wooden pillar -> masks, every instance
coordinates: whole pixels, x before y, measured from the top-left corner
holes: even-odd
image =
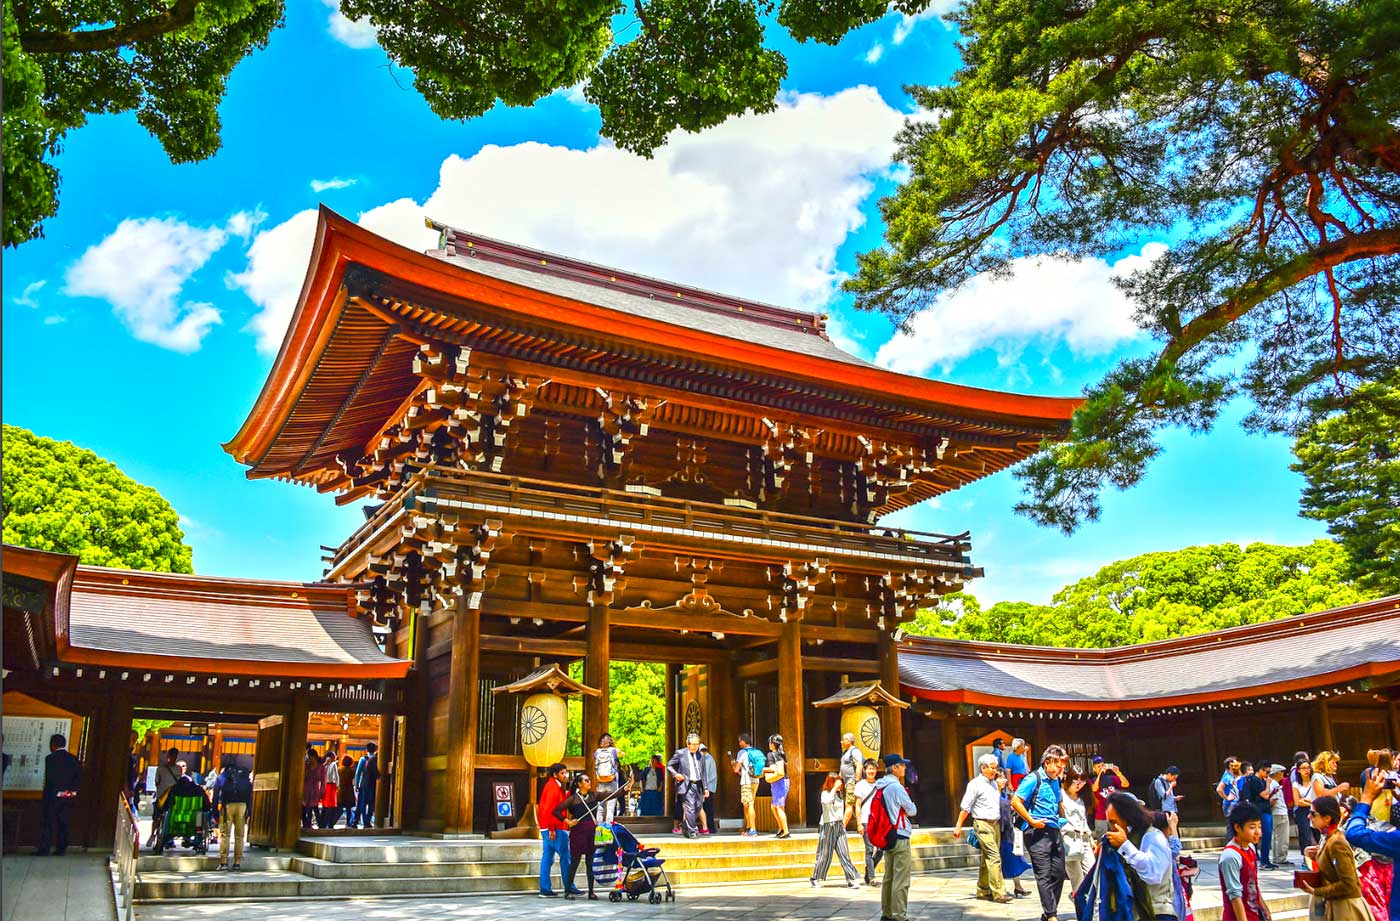
[[[899,675],[897,644],[890,633],[881,630],[877,643],[880,668],[880,681],[883,688],[891,694],[903,698]],[[881,714],[882,753],[893,752],[903,753],[907,756],[910,746],[903,733],[903,709],[895,707],[883,707]]]
[[[962,793],[966,782],[964,777],[963,753],[955,717],[950,714],[939,718],[943,756],[943,768],[946,781],[946,792],[950,821],[955,822],[959,811]]]
[[[739,702],[736,691],[733,660],[727,658],[707,665],[711,710],[710,729],[706,733],[711,755],[715,758],[720,788],[716,793],[716,817],[742,815],[738,792],[738,777],[734,774],[726,752],[736,750],[739,720]]]
[[[130,692],[121,687],[113,691],[99,723],[101,741],[99,746],[96,789],[87,804],[91,815],[89,823],[91,837],[89,846],[98,849],[110,847],[115,833],[116,800],[119,792],[125,789],[128,775],[133,710]]]
[[[393,819],[395,814],[401,815],[401,805],[392,797],[392,792],[395,788],[396,760],[399,753],[395,751],[394,740],[394,718],[392,714],[381,714],[380,719],[378,739],[378,761],[380,768],[380,776],[376,787],[375,810],[375,825],[380,828],[395,826],[402,827],[401,821],[397,822]]]
[[[799,826],[807,826],[805,767],[806,753],[804,735],[805,712],[807,705],[803,688],[800,623],[793,621],[783,624],[778,643],[778,691],[779,733],[783,736],[789,782],[787,809],[790,823]]]
[[[420,778],[429,727],[429,690],[427,674],[428,624],[430,618],[415,614],[409,641],[411,649],[405,649],[400,643],[399,656],[406,657],[411,653],[413,665],[407,677],[404,701],[406,720],[404,739],[404,750],[401,760],[409,778]],[[422,817],[424,798],[424,785],[420,782],[404,782],[403,787],[404,794],[399,813],[400,827],[406,829],[417,828]]]
[[[1043,753],[1049,742],[1046,722],[1043,718],[1037,717],[1032,722],[1032,742],[1036,764],[1043,757]],[[1115,753],[1112,758],[1118,758],[1119,754]]]
[[[1400,704],[1392,700],[1388,706],[1391,738],[1389,747],[1393,749],[1400,749]]]
[[[280,778],[280,825],[275,845],[280,849],[294,850],[300,837],[301,825],[301,802],[302,798],[309,715],[309,698],[307,692],[299,691],[293,694],[290,712],[283,726],[284,737]]]
[[[667,663],[665,667],[666,680],[665,705],[665,740],[662,754],[663,760],[669,761],[672,753],[679,747],[678,740],[681,734],[678,722],[679,712],[678,701],[681,666],[677,664]],[[666,770],[665,777],[663,815],[672,816],[675,793],[670,771]]]
[[[604,605],[591,605],[587,625],[587,651],[584,663],[584,683],[601,691],[597,697],[587,698],[583,701],[583,726],[582,753],[586,765],[602,734],[609,731],[610,707],[610,610]]]
[[[1335,751],[1333,734],[1330,719],[1329,707],[1325,700],[1320,699],[1315,701],[1311,710],[1314,749],[1312,753],[1314,757],[1322,750]]]
[[[472,830],[478,711],[478,675],[480,636],[480,610],[469,607],[467,593],[463,592],[458,598],[454,620],[451,653],[448,712],[448,743],[444,830],[448,834],[467,834]]]

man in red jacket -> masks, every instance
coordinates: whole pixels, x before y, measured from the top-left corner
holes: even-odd
[[[542,853],[539,877],[539,893],[541,897],[552,898],[559,896],[550,886],[550,874],[554,856],[558,856],[561,883],[567,888],[568,867],[570,856],[568,831],[564,822],[555,815],[555,810],[567,796],[566,787],[569,777],[568,769],[561,763],[554,763],[548,770],[548,777],[541,790],[537,810],[542,842]]]

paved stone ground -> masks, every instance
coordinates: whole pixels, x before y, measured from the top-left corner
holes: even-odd
[[[493,919],[524,915],[540,919],[594,918],[607,919],[662,917],[671,919],[793,921],[840,919],[847,921],[872,921],[879,918],[879,888],[849,890],[833,883],[817,891],[805,883],[785,882],[727,887],[700,887],[677,892],[677,902],[662,905],[622,902],[546,900],[530,895],[335,900],[331,901],[294,900],[262,903],[172,903],[137,906],[142,921],[302,921],[318,915],[344,921],[419,921],[444,918]],[[1039,903],[1034,896],[1003,906],[974,900],[976,870],[959,870],[916,876],[911,887],[910,921],[1033,921],[1039,917]],[[1207,914],[1220,903],[1213,859],[1202,861],[1202,872],[1196,892],[1195,907]],[[1262,882],[1268,898],[1291,894],[1291,873],[1267,873]],[[1066,893],[1060,917],[1068,921],[1074,916]]]
[[[110,873],[107,867],[107,855],[71,851],[62,857],[36,857],[25,855],[5,855],[3,859],[3,921],[109,921],[115,917]]]

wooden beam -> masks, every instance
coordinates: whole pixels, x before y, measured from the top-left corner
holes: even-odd
[[[309,716],[309,697],[307,692],[294,692],[289,716],[283,726],[283,747],[280,777],[280,818],[276,844],[279,849],[294,851],[300,836],[302,811],[301,809]]]
[[[881,670],[880,663],[874,660],[850,658],[804,656],[803,661],[804,669],[808,671],[818,671],[872,675],[879,674]],[[894,690],[887,688],[893,693],[898,693]],[[880,679],[884,684],[884,677]]]
[[[589,644],[584,640],[521,636],[503,636],[482,634],[480,648],[485,651],[504,652],[565,658],[583,658],[587,653]]]
[[[880,683],[887,692],[903,699],[900,681],[897,645],[889,632],[882,631],[877,646]],[[880,717],[881,721],[882,749],[886,751],[896,751],[905,752],[905,742],[903,730],[903,708],[892,706],[881,707]]]
[[[753,678],[775,673],[779,667],[778,659],[765,659],[740,665],[735,670],[736,676],[741,679]]]
[[[587,651],[584,661],[584,683],[599,690],[598,696],[583,701],[584,714],[582,748],[585,759],[589,757],[602,734],[609,731],[610,697],[610,666],[611,658],[610,635],[610,617],[612,612],[604,605],[590,605],[586,639]]]
[[[611,622],[614,626],[702,633],[723,633],[727,635],[778,637],[782,632],[783,624],[758,617],[744,617],[722,614],[684,613],[662,609],[650,609],[635,607],[612,612]]]
[[[808,822],[806,809],[804,719],[807,704],[803,688],[800,624],[794,622],[783,624],[778,644],[778,691],[779,731],[784,740],[789,781],[788,806],[787,811],[790,823],[805,827]]]
[[[963,766],[962,747],[955,717],[946,716],[939,719],[943,754],[943,771],[945,779],[948,814],[954,821],[958,814],[965,781],[961,778],[965,772]]]
[[[469,606],[467,592],[458,596],[456,621],[453,630],[448,695],[448,755],[444,810],[444,828],[447,833],[462,834],[471,833],[476,745],[476,730],[478,703],[477,677],[480,651],[480,611]]]
[[[482,600],[482,614],[490,616],[500,616],[524,619],[537,619],[549,621],[559,621],[583,624],[588,621],[588,608],[581,604],[556,604],[516,600],[498,596],[488,596]]]
[[[851,643],[876,644],[882,632],[874,627],[860,628],[826,626],[805,623],[801,624],[801,634],[803,641],[821,639],[825,641]]]

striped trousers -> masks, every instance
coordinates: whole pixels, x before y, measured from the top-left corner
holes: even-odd
[[[820,827],[815,867],[811,878],[813,882],[820,883],[826,879],[833,855],[839,859],[848,884],[858,881],[860,875],[851,858],[846,839],[844,824],[839,820],[835,822],[822,823]]]

